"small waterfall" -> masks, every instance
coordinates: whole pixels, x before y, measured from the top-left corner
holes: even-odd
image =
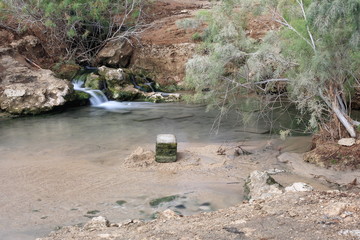
[[[123,113],[129,113],[130,110],[135,109],[144,109],[151,108],[155,106],[155,104],[147,102],[127,102],[109,101],[102,91],[88,88],[85,88],[84,85],[87,75],[88,69],[85,69],[85,71],[77,75],[72,81],[73,87],[74,85],[74,90],[84,92],[91,95],[90,102],[93,107],[101,108],[105,109],[109,111]],[[149,86],[153,89],[151,85]]]
[[[96,106],[109,101],[102,91],[98,90],[88,89],[90,88],[84,88],[84,80],[80,79],[75,79],[73,80],[74,90],[85,92],[91,96],[90,101],[91,105]]]

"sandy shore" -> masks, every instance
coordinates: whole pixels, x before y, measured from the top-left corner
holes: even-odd
[[[346,173],[323,169],[303,162],[301,152],[309,143],[308,138],[291,138],[284,142],[277,140],[207,145],[179,143],[179,158],[176,163],[160,164],[153,161],[151,154],[144,158],[129,158],[125,161],[113,162],[106,164],[77,161],[46,161],[42,159],[29,161],[29,165],[19,168],[15,162],[3,164],[1,175],[2,189],[10,194],[1,197],[2,224],[5,239],[34,239],[30,236],[44,236],[57,226],[62,229],[45,239],[182,239],[239,239],[287,239],[297,232],[301,232],[308,227],[317,227],[318,236],[329,236],[342,229],[355,227],[348,219],[345,225],[325,233],[319,230],[328,228],[313,224],[314,219],[303,217],[309,209],[303,208],[311,203],[316,210],[314,217],[321,221],[324,214],[321,210],[323,191],[334,189],[344,189],[354,178],[360,176],[359,172]],[[244,182],[249,173],[255,170],[263,171],[271,169],[284,170],[273,177],[284,186],[297,182],[305,182],[313,187],[317,192],[302,196],[286,194],[264,202],[243,204],[243,188]],[[62,227],[78,224],[82,227],[91,217],[104,216],[113,223],[112,227],[103,226],[86,229],[79,227]],[[177,194],[179,200],[153,208],[149,203],[152,199]],[[169,209],[187,217],[170,216],[170,219],[149,221],[155,212],[162,212]],[[329,205],[339,200],[343,201],[342,193],[331,193],[329,198],[325,198]],[[233,152],[238,145],[253,154],[236,156]],[[356,197],[344,194],[345,203],[353,201]],[[330,238],[306,238],[311,235],[300,235],[299,239],[332,239]],[[274,227],[283,229],[277,234],[267,230]],[[144,152],[152,151],[153,145],[143,146]],[[352,216],[355,222],[358,212],[351,208]],[[4,181],[15,174],[14,182]],[[275,222],[271,221],[274,216],[279,216],[279,221]],[[126,201],[124,205],[118,206],[117,201]],[[144,221],[127,221],[130,219],[143,219]],[[288,218],[293,220],[293,225],[288,225]],[[297,212],[288,216],[292,209]],[[259,211],[264,208],[269,210]]]

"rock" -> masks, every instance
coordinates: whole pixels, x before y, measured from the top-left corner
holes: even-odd
[[[63,63],[65,64],[58,64],[53,67],[52,70],[56,72],[56,77],[64,79],[72,80],[80,70],[82,68],[78,65],[74,64]]]
[[[120,200],[116,201],[116,204],[120,206],[125,205],[123,204],[128,203],[124,200]]]
[[[162,85],[169,85],[177,83],[183,81],[185,74],[185,67],[186,63],[192,56],[195,52],[196,44],[192,43],[180,43],[178,44],[158,44],[143,44],[135,49],[129,66],[133,69],[140,69],[144,70],[148,72],[154,73],[155,78],[153,80]]]
[[[0,69],[3,69],[0,73],[0,108],[3,110],[12,114],[36,114],[51,110],[55,107],[63,105],[66,103],[68,97],[73,93],[73,89],[71,83],[65,80],[59,79],[55,77],[52,71],[43,69],[32,70],[27,64],[20,62],[12,56],[6,55],[2,55],[0,58]]]
[[[270,175],[276,175],[277,174],[287,172],[285,170],[273,168],[274,169],[265,170],[267,171],[264,171]]]
[[[114,99],[122,101],[130,101],[141,98],[141,97],[145,97],[144,93],[139,90],[135,88],[131,85],[129,85],[123,88],[119,87],[117,87],[109,89],[111,93],[111,97]]]
[[[104,65],[117,68],[119,67],[123,68],[128,66],[130,62],[133,52],[133,48],[129,42],[125,39],[121,39],[122,40],[107,43],[103,49],[99,52],[96,58],[96,61],[95,65]]]
[[[172,134],[159,134],[158,136],[157,134],[156,147],[156,155],[155,159],[157,162],[164,163],[175,162],[177,159],[177,144],[176,137]]]
[[[112,239],[112,236],[109,234],[98,234],[97,236],[101,239]]]
[[[280,154],[278,157],[277,155],[277,160],[282,163],[288,163],[291,158],[289,155],[289,153],[284,153]]]
[[[179,195],[170,195],[172,196],[168,196],[154,199],[149,202],[150,206],[152,207],[156,207],[160,205],[161,203],[165,203],[174,201],[175,199],[179,198]]]
[[[254,200],[257,199],[263,199],[277,195],[283,193],[282,189],[283,187],[272,178],[268,173],[259,171],[253,171],[246,180],[245,183],[244,189],[245,193],[245,198]]]
[[[10,46],[15,49],[18,49],[23,47],[28,48],[33,48],[37,46],[40,42],[40,41],[37,37],[30,35],[28,35],[23,38],[16,41],[11,42]]]
[[[170,209],[166,209],[166,210],[160,213],[158,217],[158,218],[163,219],[179,219],[180,217],[177,213]]]
[[[168,93],[156,92],[152,92],[154,93],[149,93],[144,95],[147,96],[149,100],[149,101],[157,103],[164,102],[177,102],[181,100],[181,95],[178,93]]]
[[[85,86],[87,88],[93,89],[97,90],[98,89],[100,90],[104,88],[104,83],[102,79],[101,79],[99,75],[92,73],[86,77]]]
[[[342,230],[337,233],[340,235],[350,236],[353,237],[360,238],[360,230]]]
[[[313,187],[305,183],[299,182],[297,182],[293,184],[292,185],[285,188],[285,192],[299,192],[312,191],[313,189]]]
[[[88,230],[95,229],[100,229],[109,227],[110,225],[109,221],[104,217],[100,216],[92,218],[89,222],[88,222],[84,225],[84,229]]]
[[[357,141],[353,138],[343,138],[339,140],[338,143],[339,145],[346,146],[351,146],[355,144],[356,142]]]
[[[346,210],[347,206],[347,204],[343,202],[336,202],[332,204],[331,204],[324,209],[324,214],[325,214],[330,217],[334,217],[339,216]]]
[[[124,93],[124,88],[129,87],[133,88],[133,86],[129,78],[129,74],[128,74],[121,68],[110,68],[103,66],[102,66],[98,68],[98,72],[102,79],[104,79],[107,87],[107,94],[111,99],[122,100],[132,100],[138,96],[138,95],[137,91],[134,95],[134,93],[130,91],[125,91]]]
[[[113,68],[109,68],[105,66],[102,66],[98,68],[99,74],[104,77],[106,81],[116,81],[118,82],[125,81],[126,78],[124,70],[121,68],[116,68],[118,69]]]

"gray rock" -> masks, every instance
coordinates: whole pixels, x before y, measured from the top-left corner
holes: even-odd
[[[177,93],[165,93],[157,92],[153,92],[151,93],[145,94],[149,99],[150,101],[155,102],[176,102],[180,101],[181,97],[181,94]]]
[[[357,141],[353,138],[343,138],[339,140],[338,143],[339,145],[346,146],[351,146],[355,144],[356,142]]]
[[[88,222],[84,225],[84,229],[90,230],[93,229],[100,229],[109,227],[110,225],[109,221],[104,217],[100,216],[92,218],[89,222]]]
[[[285,170],[273,168],[274,169],[265,170],[267,171],[264,171],[270,175],[276,175],[277,174],[287,172]]]
[[[285,188],[285,191],[288,192],[300,192],[313,191],[313,187],[305,183],[299,182],[297,182],[293,184],[292,185]]]
[[[337,233],[340,235],[355,237],[360,238],[360,230],[342,230]]]
[[[274,196],[280,194],[284,191],[282,191],[283,187],[272,178],[268,173],[259,171],[253,171],[246,180],[244,188],[245,194],[245,198],[254,200],[257,199],[263,199]]]
[[[0,69],[3,69],[0,73],[0,108],[3,110],[12,114],[36,114],[42,112],[52,110],[55,106],[60,106],[66,103],[66,99],[74,92],[70,82],[55,77],[52,71],[43,69],[32,69],[24,63],[20,62],[10,55],[2,55],[0,58]]]
[[[124,81],[125,79],[125,73],[123,69],[121,68],[116,68],[118,69],[113,68],[109,68],[105,66],[102,66],[98,68],[99,72],[99,74],[105,78],[105,80],[110,81]]]

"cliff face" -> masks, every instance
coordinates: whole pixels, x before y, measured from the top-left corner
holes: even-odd
[[[210,8],[210,1],[187,1],[165,0],[160,0],[152,3],[145,7],[143,15],[148,26],[137,38],[130,41],[123,40],[121,43],[109,43],[99,54],[95,64],[104,64],[114,67],[127,67],[149,73],[156,82],[166,85],[179,83],[184,79],[185,73],[185,65],[188,59],[191,58],[195,51],[196,42],[193,38],[194,34],[203,32],[204,26],[188,29],[184,29],[178,26],[179,21],[189,18],[194,18],[195,13],[200,9]]]

